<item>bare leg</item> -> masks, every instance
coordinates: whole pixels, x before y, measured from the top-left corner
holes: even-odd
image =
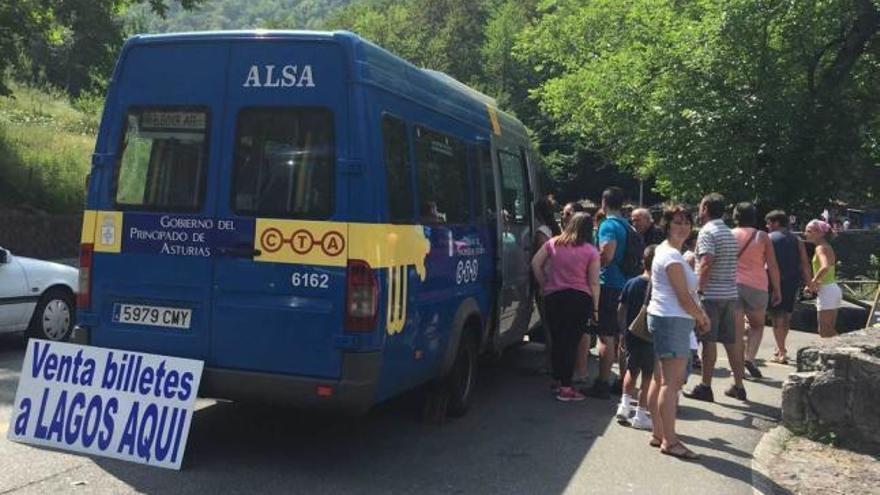
[[[773,315],[774,336],[776,344],[777,353],[780,357],[784,357],[787,352],[786,345],[786,341],[790,325],[791,313],[783,312],[778,312]]]
[[[818,312],[819,333],[821,337],[826,338],[837,336],[838,334],[835,327],[838,310],[834,309],[832,310],[823,310]]]
[[[622,393],[631,397],[632,397],[635,391],[635,387],[638,379],[639,374],[639,370],[629,370],[627,369],[624,374],[622,386]],[[644,407],[644,403],[640,401],[639,405]],[[640,390],[640,396],[642,395]],[[644,389],[644,383],[643,386]]]
[[[738,307],[735,311],[734,322],[735,336],[736,334],[735,344],[738,344],[743,351],[741,354],[741,359],[745,359],[744,353],[746,348],[744,338],[745,340],[745,315],[742,309],[738,309],[742,305],[738,305]],[[731,367],[733,367],[733,363],[731,360]],[[729,346],[725,345],[725,349]],[[728,354],[731,351],[727,350]]]
[[[608,382],[611,372],[612,366],[615,360],[616,348],[616,337],[612,336],[600,336],[598,345],[599,349],[600,364],[599,371],[599,379]]]
[[[746,315],[748,322],[748,326],[746,356],[746,361],[754,362],[762,341],[763,337],[766,313],[763,309],[758,311],[748,312]]]
[[[744,354],[743,350],[744,346],[742,335],[737,332],[737,335],[733,344],[724,344],[734,379],[735,384],[738,388],[743,386],[744,368]]]
[[[649,392],[653,379],[651,375],[642,374],[641,381],[641,385],[639,389],[638,404],[641,408],[649,409]],[[633,379],[633,384],[635,383],[635,379]],[[636,374],[640,373],[637,370]],[[656,365],[659,366],[659,363]]]
[[[678,398],[678,394],[683,378],[686,365],[686,358],[672,358],[668,359],[661,359],[659,363],[661,387],[660,385],[657,409],[660,423],[662,423],[662,439],[664,447],[671,446],[679,442],[675,429]],[[654,417],[654,422],[658,422],[658,418]]]
[[[702,366],[701,370],[702,380],[702,384],[711,387],[712,380],[717,357],[717,344],[714,342],[702,342]]]
[[[662,423],[659,419],[659,414],[658,410],[659,404],[659,398],[661,386],[661,366],[659,361],[655,363],[654,373],[650,382],[647,400],[648,409],[652,415],[653,423],[652,434],[656,439],[663,440],[663,427]]]

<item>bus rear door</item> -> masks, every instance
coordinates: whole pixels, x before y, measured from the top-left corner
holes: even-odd
[[[221,183],[217,208],[220,216],[237,225],[253,225],[253,231],[238,228],[231,248],[217,254],[213,288],[213,333],[211,343],[212,365],[223,368],[333,379],[340,376],[346,287],[347,223],[336,221],[344,211],[346,190],[336,163],[341,154],[346,119],[344,57],[341,47],[333,43],[306,40],[280,43],[265,40],[236,43],[231,47],[224,122]]]
[[[225,80],[227,48],[218,42],[177,44],[135,45],[125,52],[108,99],[98,150],[106,152],[96,162],[90,188],[89,207],[84,215],[82,259],[90,271],[90,291],[81,311],[94,326],[90,341],[95,345],[206,360],[210,341],[210,286],[212,263],[209,233],[215,219],[213,177],[220,146],[215,131],[221,122],[224,87],[216,82]]]

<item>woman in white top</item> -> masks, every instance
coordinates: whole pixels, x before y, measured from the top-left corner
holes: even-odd
[[[709,318],[696,301],[697,278],[693,270],[681,255],[681,249],[692,228],[692,216],[685,206],[677,205],[664,209],[662,225],[667,239],[657,247],[652,265],[652,285],[650,302],[648,308],[648,327],[653,337],[654,348],[659,364],[655,369],[649,393],[649,407],[653,416],[653,437],[649,445],[659,448],[665,454],[688,460],[698,459],[697,455],[681,443],[675,432],[675,427],[678,393],[682,385],[690,351],[690,337],[695,327],[702,333],[709,328]]]

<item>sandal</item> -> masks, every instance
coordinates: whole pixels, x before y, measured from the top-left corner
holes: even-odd
[[[675,444],[665,447],[666,448],[661,447],[660,452],[666,455],[689,461],[699,459],[699,455],[689,449],[680,442],[676,442]],[[677,448],[679,450],[672,450]]]
[[[656,448],[657,448],[661,447],[662,443],[661,439],[657,437],[652,435],[650,440],[649,442],[649,446]]]
[[[768,360],[773,363],[787,365],[788,363],[788,357],[783,354],[777,354],[775,355]]]

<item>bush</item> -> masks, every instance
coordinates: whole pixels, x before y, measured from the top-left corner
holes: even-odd
[[[5,206],[27,206],[55,213],[74,212],[82,210],[85,190],[85,178],[90,168],[90,159],[93,152],[98,119],[94,103],[83,100],[77,106],[89,112],[78,109],[61,93],[53,90],[41,90],[16,86],[13,97],[0,97],[0,201]]]

